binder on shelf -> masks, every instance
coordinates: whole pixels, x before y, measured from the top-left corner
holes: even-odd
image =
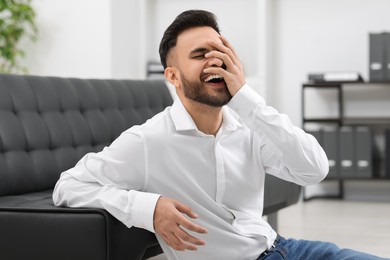
[[[385,132],[385,178],[390,178],[390,129],[386,129]]]
[[[309,73],[308,76],[308,80],[309,82],[318,83],[330,83],[335,82],[333,83],[344,82],[364,82],[363,78],[361,76],[358,72],[325,72],[321,73]]]
[[[327,177],[329,178],[334,177],[338,177],[339,175],[339,171],[338,150],[338,127],[327,127],[322,129],[322,146],[328,158],[329,164],[329,172]]]
[[[383,33],[383,35],[385,43],[385,62],[384,66],[385,65],[384,69],[385,73],[385,81],[390,81],[390,33]]]
[[[370,33],[369,36],[369,75],[370,81],[374,82],[378,81],[380,82],[386,80],[386,72],[385,67],[387,66],[386,57],[386,46],[385,42],[387,37],[386,38],[386,33]]]
[[[322,146],[323,141],[322,140],[322,131],[319,129],[314,129],[306,131],[306,132],[310,134],[314,137],[315,137],[319,144]]]
[[[340,177],[354,177],[355,170],[354,147],[354,132],[352,127],[350,127],[345,126],[339,128],[339,149],[340,171]]]
[[[155,62],[149,61],[147,64],[147,78],[150,79],[165,79],[164,73],[164,69],[160,62]]]
[[[355,131],[356,157],[356,177],[366,177],[368,178],[373,176],[373,144],[372,135],[369,127],[362,126],[360,127],[356,127]]]

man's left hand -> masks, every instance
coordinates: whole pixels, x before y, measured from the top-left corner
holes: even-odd
[[[231,95],[234,96],[238,91],[245,83],[245,79],[244,70],[236,52],[230,43],[226,39],[225,37],[221,36],[220,37],[222,44],[209,39],[208,44],[215,49],[205,54],[205,58],[210,58],[214,57],[222,60],[226,68],[214,66],[204,69],[204,73],[217,74],[223,77],[227,85],[227,87]]]

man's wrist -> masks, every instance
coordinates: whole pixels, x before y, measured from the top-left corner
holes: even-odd
[[[238,114],[242,116],[248,115],[254,108],[260,104],[265,106],[265,100],[247,84],[244,84],[237,92],[232,98],[228,104],[226,104]]]
[[[135,227],[143,228],[154,233],[154,220],[153,222],[155,209],[158,199],[162,196],[159,194],[143,192],[137,192],[136,196],[133,203],[132,218]]]

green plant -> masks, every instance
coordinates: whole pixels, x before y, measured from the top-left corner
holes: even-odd
[[[38,31],[35,22],[36,13],[33,8],[30,0],[0,0],[0,72],[5,73],[10,73],[27,72],[27,69],[20,65],[19,64],[19,58],[25,57],[25,52],[20,47],[20,42],[23,37],[27,37],[34,42],[37,38]]]

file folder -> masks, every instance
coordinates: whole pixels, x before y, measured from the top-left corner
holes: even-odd
[[[338,177],[339,175],[339,171],[338,150],[338,128],[336,127],[327,127],[322,129],[322,146],[328,158],[329,164],[329,172],[327,178]]]
[[[337,82],[335,83],[342,82],[364,82],[363,78],[361,76],[358,72],[324,72],[322,73],[309,73],[308,76],[308,81],[311,82],[316,83]]]
[[[385,81],[390,81],[390,33],[383,33],[385,49],[385,62],[384,60]]]
[[[388,130],[385,130],[385,178],[389,178],[390,180],[390,129],[386,129]]]
[[[339,148],[340,170],[340,176],[343,177],[354,177],[355,168],[354,149],[355,151],[354,142],[354,132],[352,127],[340,127],[339,132]]]
[[[318,142],[321,146],[323,145],[322,136],[322,131],[319,129],[315,129],[317,130],[310,130],[306,131],[307,133],[313,135],[311,136],[315,137]]]
[[[372,135],[369,127],[362,127],[364,126],[355,128],[356,160],[356,177],[372,177],[373,171],[373,144]]]
[[[370,81],[385,81],[385,46],[384,41],[385,37],[384,34],[380,33],[370,33],[369,38],[369,75]]]

